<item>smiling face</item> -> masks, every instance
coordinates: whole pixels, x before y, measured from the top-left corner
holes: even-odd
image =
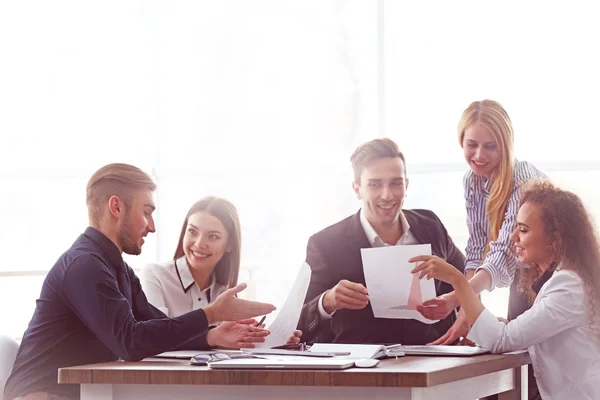
[[[371,162],[362,170],[359,183],[353,182],[353,188],[357,196],[363,203],[363,211],[367,219],[376,231],[382,228],[385,229],[397,222],[402,208],[408,183],[403,162],[400,157],[388,157],[375,160]]]
[[[189,266],[197,270],[212,271],[216,265],[221,259],[226,252],[232,250],[228,247],[229,239],[229,234],[220,220],[213,215],[205,211],[200,211],[189,216],[185,233],[183,239],[183,250]]]
[[[529,202],[525,202],[519,209],[517,217],[517,227],[511,235],[511,239],[514,243],[515,251],[521,263],[531,265],[535,264],[540,266],[544,271],[549,265],[553,258],[550,243],[551,241],[545,231],[544,224],[541,217],[542,207],[535,203]]]
[[[493,173],[499,166],[501,159],[500,149],[498,144],[494,137],[486,127],[480,123],[476,123],[464,130],[463,144],[462,142],[465,159],[475,174],[489,179]]]

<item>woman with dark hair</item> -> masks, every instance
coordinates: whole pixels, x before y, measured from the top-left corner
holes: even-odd
[[[143,289],[150,303],[170,317],[178,316],[197,309],[206,307],[226,289],[236,286],[239,273],[241,253],[241,233],[239,217],[235,206],[225,199],[209,196],[194,203],[185,217],[173,259],[167,262],[148,264],[141,272],[140,277]],[[261,342],[265,339],[254,330],[256,322],[251,319],[237,322],[224,322],[207,334],[207,341],[210,347],[225,347],[230,348],[253,347],[255,342]],[[299,332],[287,343],[298,343]]]
[[[530,354],[540,393],[543,399],[600,399],[600,326],[597,315],[600,292],[600,248],[594,226],[580,199],[573,193],[559,189],[546,181],[531,181],[523,190],[517,218],[517,226],[511,236],[515,251],[521,263],[530,266],[520,276],[519,287],[535,298],[532,307],[510,322],[499,321],[491,312],[484,307],[464,275],[441,259],[431,256],[417,256],[409,262],[422,262],[413,272],[420,272],[420,277],[435,278],[452,284],[469,322],[472,326],[468,338],[495,354],[527,348]],[[535,281],[549,271],[555,271],[535,295]]]

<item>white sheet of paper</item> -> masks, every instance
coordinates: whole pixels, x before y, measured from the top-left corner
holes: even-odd
[[[267,324],[266,329],[270,330],[270,335],[265,338],[265,342],[261,343],[256,343],[256,348],[271,348],[277,346],[284,345],[293,334],[296,329],[310,280],[311,274],[311,268],[305,261],[300,268],[296,279],[282,308],[279,310],[272,323],[268,323],[269,317],[267,315]]]
[[[425,279],[418,280],[418,275],[414,275],[409,272],[416,267],[417,263],[408,263],[409,258],[420,255],[431,255],[431,244],[422,244],[420,245],[402,245],[368,248],[361,249],[364,273],[371,305],[376,318],[404,319],[414,319],[429,324],[437,322],[423,317],[414,307],[415,305],[436,297],[434,281]]]

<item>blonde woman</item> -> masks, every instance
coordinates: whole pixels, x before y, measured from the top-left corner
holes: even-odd
[[[515,271],[522,268],[511,249],[510,236],[516,225],[516,218],[520,201],[519,187],[527,181],[547,177],[530,163],[516,159],[514,155],[514,135],[511,121],[506,111],[498,102],[490,100],[472,102],[463,113],[458,126],[458,139],[470,169],[463,177],[469,235],[466,250],[465,274],[473,290],[478,294],[486,289],[490,291],[497,287],[508,287],[515,279]],[[432,319],[443,319],[459,305],[456,293],[451,292],[435,299],[425,302],[418,309],[426,317]],[[536,294],[531,295],[530,288],[521,286],[517,291],[518,281],[511,288],[508,319],[513,319],[529,309]],[[462,309],[456,321],[446,334],[431,344],[452,344],[461,337],[467,337],[470,326]],[[535,379],[530,368],[530,393],[536,393]],[[543,277],[549,278],[549,273]]]
[[[545,178],[544,174],[528,162],[516,160],[514,156],[514,144],[512,123],[506,111],[498,102],[490,100],[475,101],[463,112],[458,128],[459,143],[463,149],[465,159],[470,167],[463,180],[464,186],[469,234],[466,250],[465,274],[474,290],[478,294],[484,290],[510,286],[513,281],[518,261],[511,250],[510,235],[515,227],[520,198],[519,186],[532,179]],[[456,293],[452,292],[425,303],[419,309],[426,318],[441,319],[454,310],[458,305]],[[434,344],[448,344],[467,334],[468,330],[465,317],[459,318],[452,328]]]
[[[573,193],[556,188],[548,182],[530,182],[523,194],[516,221],[516,227],[511,237],[520,262],[529,266],[528,273],[520,275],[520,282],[529,289],[539,283],[539,276],[552,270],[552,276],[542,284],[531,308],[515,319],[506,323],[501,322],[489,311],[485,309],[465,277],[455,268],[439,258],[431,256],[418,256],[410,262],[422,262],[413,272],[419,272],[421,277],[434,278],[451,284],[469,321],[473,325],[468,337],[492,352],[499,353],[528,348],[542,399],[570,400],[575,399],[600,399],[600,326],[598,322],[598,301],[600,294],[600,250],[596,232],[590,217],[580,199]]]

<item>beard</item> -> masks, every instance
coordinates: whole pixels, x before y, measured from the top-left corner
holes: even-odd
[[[132,255],[137,255],[141,254],[142,249],[136,234],[133,231],[131,227],[131,222],[129,216],[127,215],[124,223],[121,229],[118,233],[118,240],[121,248],[124,253]]]

